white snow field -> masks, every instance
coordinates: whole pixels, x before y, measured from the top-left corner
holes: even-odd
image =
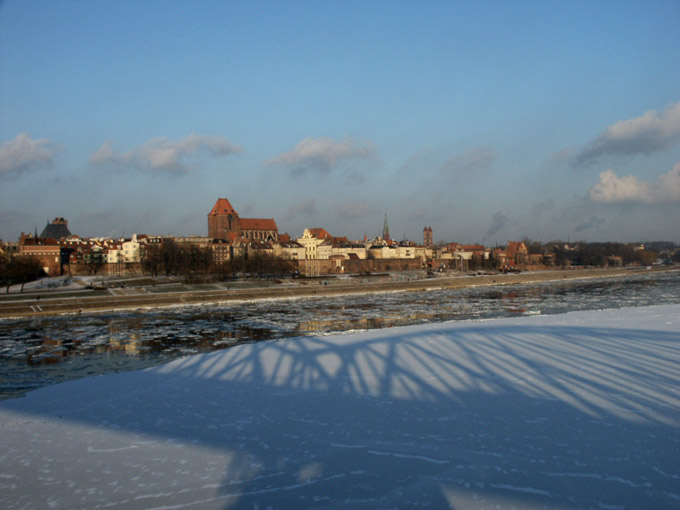
[[[680,304],[473,322],[454,322],[250,344],[181,359],[147,370],[78,380],[33,391],[28,397],[0,402],[0,508],[68,509],[121,508],[297,509],[314,508],[351,509],[439,508],[464,509],[680,509]]]

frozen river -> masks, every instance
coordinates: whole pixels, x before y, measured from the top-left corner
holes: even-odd
[[[680,396],[677,392],[680,362],[680,304],[514,317],[479,321],[451,321],[333,335],[257,342],[181,358],[144,370],[79,379],[30,392],[26,397],[0,401],[0,509],[273,509],[375,510],[425,508],[467,510],[511,509],[534,510],[679,509]]]
[[[37,388],[85,376],[138,369],[163,363],[184,355],[212,351],[243,343],[435,322],[563,313],[571,311],[680,303],[680,271],[657,273],[641,273],[618,278],[462,289],[260,301],[214,305],[190,306],[100,314],[0,321],[0,399],[12,398]]]

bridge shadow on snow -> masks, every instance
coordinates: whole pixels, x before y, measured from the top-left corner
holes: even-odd
[[[226,468],[212,504],[222,508],[409,508],[421,506],[462,509],[500,506],[504,508],[675,508],[680,464],[679,334],[666,332],[611,328],[448,323],[424,327],[372,331],[358,335],[292,339],[252,344],[178,360],[146,371],[71,382],[38,391],[50,393],[39,408],[31,405],[31,398],[3,402],[0,407],[131,433],[153,436],[226,453]]]

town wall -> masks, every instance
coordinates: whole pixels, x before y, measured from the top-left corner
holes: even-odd
[[[63,274],[68,274],[74,276],[133,276],[142,274],[141,263],[104,263],[100,264],[78,263],[71,263],[63,265]]]
[[[300,260],[296,261],[298,271],[302,274],[309,276],[315,276],[345,274],[353,274],[382,273],[390,271],[401,271],[418,270],[422,269],[422,262],[419,258],[399,259],[344,259],[335,258],[331,259]]]

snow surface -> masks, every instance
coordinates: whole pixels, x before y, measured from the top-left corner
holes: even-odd
[[[472,322],[453,322],[249,344],[184,358],[147,370],[82,379],[37,390],[26,397],[0,402],[0,508],[217,508],[256,509],[344,508],[561,509],[680,509],[680,305],[671,305]]]

